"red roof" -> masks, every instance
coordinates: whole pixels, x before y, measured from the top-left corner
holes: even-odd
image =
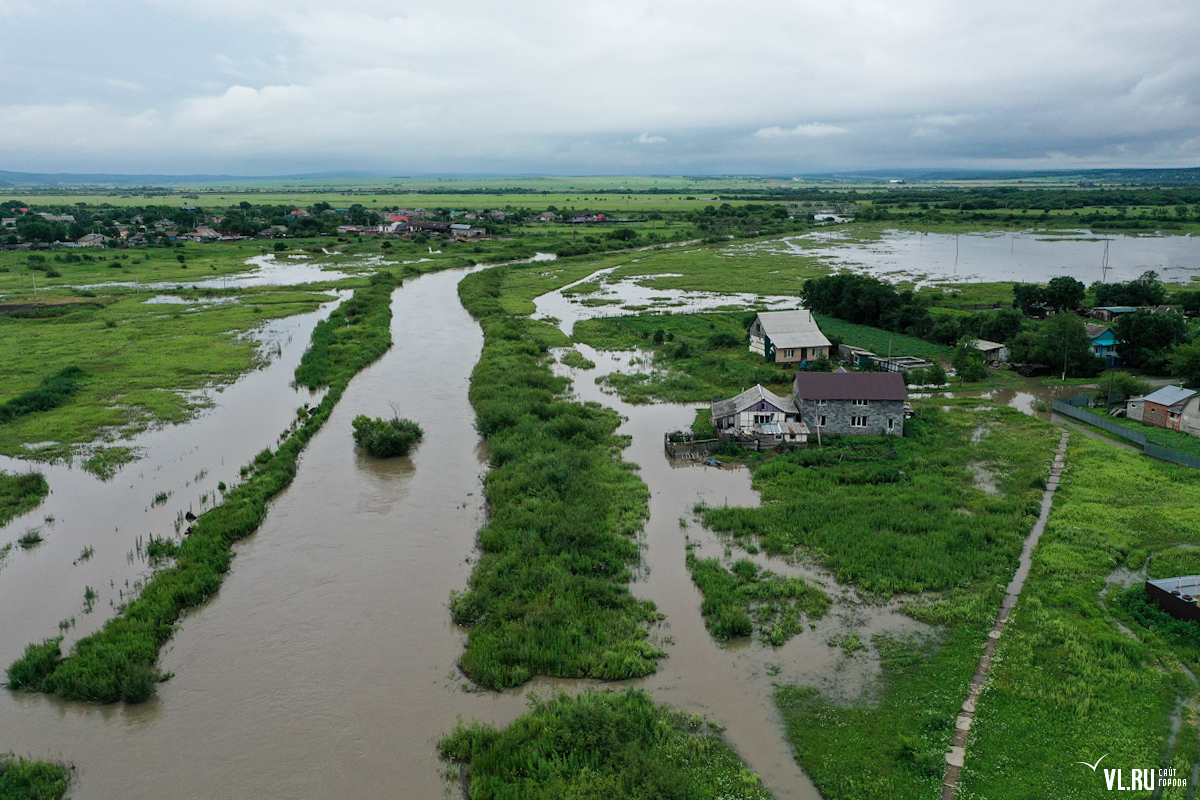
[[[798,372],[794,380],[794,391],[797,397],[804,400],[813,399],[836,400],[907,400],[907,391],[901,374],[886,372],[852,373],[828,373]]]

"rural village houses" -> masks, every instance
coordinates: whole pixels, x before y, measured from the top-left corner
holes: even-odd
[[[879,372],[857,373],[839,371],[831,373],[799,372],[794,378],[792,399],[801,420],[809,429],[836,434],[867,435],[892,434],[902,436],[907,392],[902,375],[895,372]]]
[[[1200,391],[1169,385],[1143,397],[1128,400],[1126,406],[1126,415],[1128,419],[1139,421],[1145,424],[1189,434],[1200,437]]]
[[[768,361],[803,368],[816,359],[829,357],[831,343],[821,332],[810,311],[803,309],[792,311],[759,312],[749,328],[750,351],[762,356]]]

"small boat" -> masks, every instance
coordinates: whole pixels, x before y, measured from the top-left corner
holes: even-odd
[[[709,459],[703,462],[706,466],[722,467],[724,466],[723,462],[715,459]]]

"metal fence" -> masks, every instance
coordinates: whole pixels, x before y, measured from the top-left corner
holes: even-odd
[[[1082,411],[1069,401],[1079,400],[1081,398],[1069,398],[1065,399],[1055,399],[1052,404],[1053,411],[1100,428],[1143,447],[1147,444],[1147,439],[1145,434],[1113,422],[1105,418],[1087,411]]]
[[[1148,442],[1145,446],[1144,453],[1152,457],[1200,470],[1200,457],[1184,453]]]
[[[1087,400],[1086,396],[1053,400],[1052,407],[1054,412],[1102,429],[1141,446],[1144,454],[1158,459],[1200,470],[1200,457],[1195,456],[1149,442],[1145,434],[1118,424],[1098,415],[1078,409],[1074,401]]]

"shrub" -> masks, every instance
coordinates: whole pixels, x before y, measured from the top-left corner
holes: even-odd
[[[354,441],[371,455],[378,457],[390,457],[407,455],[412,446],[423,437],[423,431],[419,424],[411,420],[394,417],[389,420],[378,418],[372,419],[364,415],[358,415],[352,422]]]

